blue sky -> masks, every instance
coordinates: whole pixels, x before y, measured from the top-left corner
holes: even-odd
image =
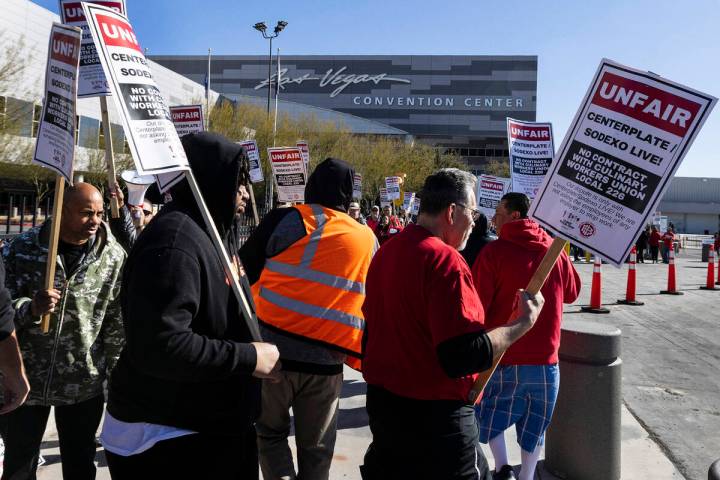
[[[602,57],[606,57],[635,68],[652,71],[670,79],[714,96],[720,96],[720,6],[720,0],[675,1],[663,0],[486,1],[374,0],[351,1],[309,0],[303,1],[269,0],[127,0],[129,15],[141,43],[151,54],[206,54],[209,47],[216,54],[267,54],[267,43],[251,25],[261,20],[272,26],[279,19],[289,21],[288,27],[274,43],[285,54],[446,54],[469,55],[498,54],[538,54],[538,121],[552,121],[558,147]],[[720,177],[720,105],[711,115],[680,168],[678,175]],[[57,0],[34,0],[38,4],[57,13]]]

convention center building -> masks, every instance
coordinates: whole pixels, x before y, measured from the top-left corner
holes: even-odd
[[[451,149],[464,158],[472,170],[481,169],[483,164],[492,159],[507,161],[506,118],[534,121],[536,117],[537,89],[537,56],[435,56],[431,55],[385,56],[352,55],[348,56],[309,56],[281,56],[279,70],[280,85],[277,110],[297,117],[312,114],[323,120],[335,121],[358,134],[397,136],[430,144],[441,149]],[[262,56],[212,56],[210,64],[210,84],[212,89],[234,101],[267,105],[268,87],[274,92],[278,76],[277,58],[273,56],[268,83],[268,55]],[[208,56],[149,56],[153,61],[198,83],[204,83],[208,68]],[[271,109],[276,104],[273,93]]]

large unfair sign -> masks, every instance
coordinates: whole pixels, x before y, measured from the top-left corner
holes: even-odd
[[[45,96],[34,155],[33,163],[49,168],[64,176],[71,185],[72,183],[76,122],[76,94],[78,79],[78,70],[81,40],[81,33],[79,29],[58,24],[53,24],[50,37],[46,74]]]
[[[533,200],[550,167],[554,154],[552,127],[550,123],[525,122],[507,118],[507,128],[511,178],[511,191],[523,193]]]
[[[95,41],[103,68],[108,73],[114,100],[122,118],[128,143],[138,171],[140,175],[160,174],[189,168],[187,158],[172,121],[169,110],[154,80],[146,59],[131,25],[126,18],[110,9],[92,4],[82,3],[91,33]],[[178,176],[159,176],[159,183],[164,178],[170,180]],[[161,190],[167,186],[160,184]]]
[[[278,197],[278,201],[283,202],[304,202],[304,191],[306,183],[306,176],[304,162],[301,152],[298,148],[288,147],[281,147],[277,148],[268,148],[268,155],[277,187]]]
[[[717,99],[653,74],[632,69],[607,60],[603,60],[548,175],[531,207],[530,213],[538,222],[573,242],[619,266],[625,258],[658,202]]]
[[[495,211],[503,195],[509,191],[510,185],[510,179],[488,175],[479,175],[477,185],[477,203],[478,209],[484,213],[489,219],[495,215]]]
[[[77,96],[81,98],[88,97],[109,95],[111,91],[107,80],[88,26],[81,2],[77,0],[60,0],[60,15],[63,24],[82,28],[82,37],[80,57],[80,64]],[[122,15],[127,16],[125,0],[113,0],[95,1],[91,0],[85,3],[92,3],[109,8]]]
[[[262,182],[264,178],[262,169],[260,156],[256,140],[249,140],[247,141],[240,142],[240,145],[244,147],[249,160],[249,168],[250,182],[255,183]]]
[[[186,105],[184,106],[173,106],[169,107],[171,117],[179,137],[192,133],[199,133],[205,131],[203,116],[202,105]]]

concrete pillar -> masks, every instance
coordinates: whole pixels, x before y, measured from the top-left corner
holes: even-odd
[[[564,322],[561,335],[560,360],[561,381],[556,407],[551,424],[546,436],[545,465],[550,472],[562,478],[589,480],[616,480],[620,479],[621,455],[621,332],[617,327],[579,320],[569,320]]]

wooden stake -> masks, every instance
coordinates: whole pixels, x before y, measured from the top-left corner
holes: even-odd
[[[113,149],[107,102],[107,96],[100,96],[101,108],[101,113],[103,126],[105,147],[105,157],[107,166],[108,184],[110,192],[115,194],[116,175],[113,154]],[[111,218],[119,218],[119,204],[117,196],[110,196]]]
[[[253,341],[258,342],[262,340],[258,325],[250,321],[252,317],[252,311],[243,291],[239,283],[238,272],[234,269],[229,256],[222,241],[209,211],[205,203],[193,174],[191,170],[187,170],[185,174],[205,223],[209,230],[211,239],[216,250],[219,255],[227,278],[230,279],[231,286],[245,318],[247,326]],[[237,256],[237,251],[232,253]]]
[[[555,237],[552,243],[537,269],[527,285],[526,290],[530,294],[535,295],[541,290],[547,278],[566,245],[567,241],[559,237]],[[503,351],[497,357],[489,369],[479,373],[478,377],[469,394],[469,401],[474,404],[477,403],[481,393],[487,384],[502,358],[505,352]]]
[[[49,242],[44,286],[46,290],[53,289],[55,274],[59,235],[60,230],[62,206],[64,194],[65,178],[61,175],[56,175],[55,189],[51,228]],[[41,323],[41,331],[47,334],[49,330],[50,314],[48,313],[42,316]]]
[[[256,227],[259,223],[259,217],[257,212],[257,208],[255,200],[254,191],[252,184],[252,182],[248,182],[247,186],[249,191],[250,197],[252,204],[253,216]]]

